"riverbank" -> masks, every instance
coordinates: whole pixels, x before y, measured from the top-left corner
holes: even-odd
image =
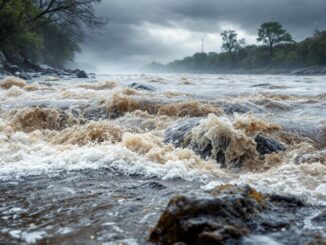
[[[42,64],[37,64],[26,58],[17,54],[13,55],[14,58],[9,59],[5,56],[3,52],[0,51],[0,78],[4,78],[6,76],[15,76],[27,80],[31,80],[39,77],[46,76],[52,76],[58,78],[63,78],[67,77],[74,78],[88,78],[95,77],[94,73],[87,74],[89,73],[79,69],[66,69],[63,67],[52,67],[48,65]]]
[[[272,68],[256,69],[213,69],[215,70],[209,69],[176,69],[165,67],[164,65],[152,64],[144,67],[144,70],[151,73],[169,73],[182,74],[186,73],[193,74],[233,74],[237,74],[268,75],[293,75],[306,76],[317,75],[315,76],[322,75],[326,75],[326,66],[313,66],[305,67],[290,69],[276,69]]]

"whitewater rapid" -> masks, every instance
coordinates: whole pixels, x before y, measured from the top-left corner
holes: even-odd
[[[230,75],[154,75],[111,75],[100,77],[96,80],[81,81],[74,79],[55,81],[50,78],[42,78],[28,83],[17,78],[8,78],[1,81],[0,156],[0,177],[2,181],[17,180],[25,176],[58,174],[62,171],[108,168],[126,175],[137,174],[165,179],[179,178],[203,182],[203,185],[217,183],[249,183],[263,191],[272,191],[299,196],[313,203],[326,203],[326,160],[325,144],[326,140],[325,77]],[[287,147],[287,152],[274,155],[260,167],[235,171],[223,169],[212,159],[202,159],[188,148],[176,148],[163,142],[162,136],[166,128],[186,117],[200,116],[204,122],[210,114],[223,119],[232,132],[242,132],[247,137],[258,132],[266,132],[278,137]],[[154,91],[138,90],[128,87],[133,81],[152,87]],[[231,104],[243,106],[249,111],[238,110],[231,114],[225,113]],[[214,127],[214,122],[210,123],[202,127]]]

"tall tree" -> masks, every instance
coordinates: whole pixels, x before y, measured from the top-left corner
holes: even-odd
[[[224,30],[220,35],[222,38],[223,43],[222,45],[222,49],[228,52],[232,62],[233,67],[235,64],[235,58],[234,54],[239,48],[245,44],[245,40],[243,39],[238,40],[236,31],[232,30]]]
[[[293,38],[292,37],[287,31],[283,29],[282,25],[277,22],[273,21],[271,22],[267,22],[262,24],[260,28],[258,30],[258,36],[257,40],[258,42],[262,42],[268,45],[269,47],[270,53],[270,57],[274,56],[273,55],[273,49],[275,45],[282,43],[288,43],[293,42]]]

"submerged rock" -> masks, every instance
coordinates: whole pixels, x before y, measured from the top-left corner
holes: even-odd
[[[14,75],[17,73],[21,73],[22,71],[22,70],[19,66],[15,65],[5,64],[4,68],[9,72]]]
[[[253,159],[258,155],[270,154],[274,152],[284,151],[285,147],[276,140],[260,134],[253,138],[245,135],[241,132],[235,130],[217,118],[209,117],[208,119],[201,122],[201,118],[188,118],[167,129],[164,134],[164,139],[165,143],[170,143],[177,147],[187,147],[191,149],[204,159],[210,158],[214,159],[221,164],[221,167],[234,168],[241,168],[247,159]],[[195,128],[200,125],[200,128]]]
[[[326,210],[323,211],[312,219],[312,222],[320,226],[326,227]]]
[[[260,155],[270,154],[274,152],[285,151],[286,149],[283,145],[274,139],[266,137],[260,134],[258,134],[255,138],[255,142],[257,143],[257,147],[256,148]]]
[[[86,72],[82,70],[81,70],[77,72],[76,75],[78,78],[89,78]]]
[[[154,243],[159,244],[175,244],[177,243],[190,245],[211,244],[242,244],[247,237],[254,235],[267,235],[272,240],[278,240],[287,244],[298,244],[299,241],[308,242],[314,242],[318,233],[299,232],[297,229],[303,225],[304,221],[301,216],[302,210],[309,208],[293,197],[278,198],[274,199],[272,195],[265,195],[258,192],[249,186],[221,185],[211,191],[197,195],[189,194],[173,197],[170,201],[167,207],[160,217],[158,222],[150,234],[149,240]]]
[[[18,74],[18,77],[25,80],[30,80],[33,78],[31,76],[23,73],[22,74]]]
[[[184,120],[170,128],[167,129],[164,134],[164,141],[167,143],[171,143],[176,147],[185,147],[187,142],[186,142],[191,136],[191,132],[194,127],[198,126],[200,122],[200,118],[189,118]]]
[[[200,118],[187,119],[178,126],[174,127],[171,131],[166,129],[165,141],[173,144],[177,147],[187,147],[193,150],[193,151],[204,159],[210,158],[213,159],[223,167],[232,168],[240,168],[245,160],[254,157],[255,153],[255,144],[253,140],[240,133],[235,131],[216,117],[209,116],[209,118],[200,122]]]
[[[98,120],[110,119],[111,117],[107,110],[108,109],[104,106],[98,106],[96,107],[92,107],[85,109],[83,113],[81,113],[85,119],[89,120],[93,120],[97,121]]]
[[[256,84],[249,86],[252,87],[269,87],[273,84],[269,83],[258,83],[260,84]]]
[[[139,83],[135,83],[137,82],[130,84],[129,87],[139,90],[153,91],[157,90],[152,86]]]
[[[227,103],[223,105],[223,109],[225,113],[229,115],[233,115],[234,113],[243,114],[249,112],[257,113],[257,114],[265,112],[265,110],[255,104],[246,102],[247,103],[240,103],[242,104],[236,103]]]

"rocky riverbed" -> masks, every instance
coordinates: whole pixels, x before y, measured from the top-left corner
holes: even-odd
[[[5,244],[37,243],[42,244],[238,244],[325,244],[326,170],[326,115],[325,76],[207,75],[100,75],[95,78],[80,79],[70,76],[53,79],[53,76],[41,76],[26,80],[15,77],[6,77],[0,81],[0,190],[0,239]]]

